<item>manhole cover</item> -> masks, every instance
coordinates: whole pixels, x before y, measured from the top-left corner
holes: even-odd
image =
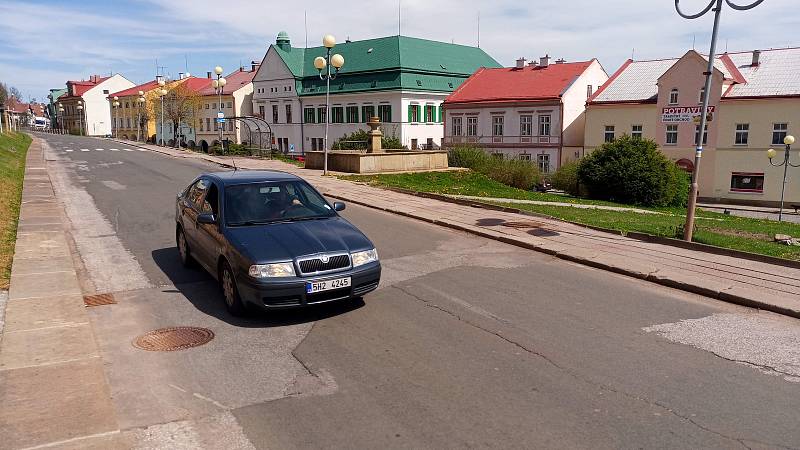
[[[209,329],[197,327],[171,327],[152,331],[137,338],[132,342],[134,346],[141,349],[151,351],[173,351],[185,349],[198,346],[205,344],[214,338],[214,333]]]
[[[88,295],[83,297],[84,303],[86,307],[91,307],[105,305],[116,304],[113,294],[107,293],[106,294]]]
[[[542,224],[537,222],[529,221],[518,221],[514,222],[506,222],[502,224],[504,226],[519,229],[538,228],[542,226]]]

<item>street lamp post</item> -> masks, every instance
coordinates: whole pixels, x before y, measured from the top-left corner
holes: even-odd
[[[83,136],[83,108],[82,101],[79,100],[77,103],[77,109],[79,117],[80,136]]]
[[[785,189],[787,181],[787,171],[790,166],[795,168],[800,167],[800,164],[795,165],[789,162],[791,145],[796,141],[793,135],[786,135],[783,141],[785,145],[784,160],[778,164],[773,163],[773,159],[778,153],[773,149],[769,149],[767,153],[771,165],[777,167],[784,166],[779,214],[779,222],[782,222],[782,215],[784,204]]]
[[[705,82],[702,103],[700,127],[696,144],[695,160],[691,180],[691,189],[688,201],[686,220],[684,228],[684,240],[692,241],[695,217],[696,204],[699,188],[698,180],[703,147],[703,137],[706,131],[708,106],[711,87],[720,17],[723,5],[723,1],[736,10],[742,11],[751,9],[759,5],[764,0],[757,0],[746,6],[737,5],[730,0],[711,0],[705,8],[696,14],[685,14],[679,6],[679,0],[675,0],[675,8],[679,15],[686,19],[695,19],[703,16],[713,9],[715,15],[707,67],[705,74]]]
[[[60,134],[65,134],[64,112],[65,110],[62,104],[59,101],[58,105],[59,121]]]
[[[145,102],[144,93],[143,91],[138,91],[139,96],[137,100],[137,141],[141,142],[141,120],[142,108]]]
[[[223,131],[224,123],[219,120],[224,117],[223,114],[222,102],[221,97],[223,93],[224,87],[228,81],[222,76],[223,70],[222,66],[216,66],[214,71],[218,79],[212,80],[212,86],[216,91],[218,95],[219,109],[215,120],[219,133],[220,152],[224,155]]]
[[[118,138],[118,129],[117,125],[118,113],[120,104],[118,96],[114,96],[112,104],[114,108],[115,112],[113,121],[114,121],[113,125],[114,135],[115,138]]]
[[[323,37],[323,44],[326,49],[326,54],[324,57],[320,56],[315,58],[314,65],[319,72],[319,78],[326,81],[326,109],[324,147],[324,162],[323,175],[328,175],[328,155],[329,149],[328,140],[329,126],[331,118],[330,105],[330,80],[335,79],[344,63],[344,57],[339,53],[331,55],[332,50],[336,44],[335,36],[328,34]],[[336,70],[331,74],[331,65]],[[324,74],[322,73],[323,69],[328,71]]]
[[[160,98],[161,108],[160,128],[161,140],[161,145],[163,146],[165,142],[164,127],[164,97],[167,93],[167,90],[164,88],[165,84],[164,80],[159,79],[158,83],[159,87],[158,93]]]

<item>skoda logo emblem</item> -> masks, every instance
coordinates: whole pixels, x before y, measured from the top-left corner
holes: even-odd
[[[320,257],[322,263],[328,263],[329,261],[329,256],[325,255],[322,255],[321,258]]]

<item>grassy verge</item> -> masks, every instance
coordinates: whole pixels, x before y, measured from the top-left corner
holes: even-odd
[[[8,289],[12,259],[13,258],[19,212],[26,153],[31,141],[29,136],[19,133],[6,134],[0,133],[0,289]]]
[[[800,224],[739,217],[704,211],[698,211],[694,240],[701,243],[793,260],[800,260],[800,247],[778,244],[772,241],[775,234],[788,234],[800,238]],[[444,194],[532,200],[579,204],[626,206],[607,202],[601,202],[554,194],[544,194],[519,190],[500,184],[474,172],[438,172],[429,173],[341,177],[348,180],[364,182],[378,186],[403,188],[417,191]],[[654,209],[663,214],[645,214],[633,212],[575,208],[567,206],[526,204],[490,201],[495,204],[529,211],[572,222],[626,232],[640,232],[663,237],[677,237],[684,220],[685,209],[680,208],[664,208]]]

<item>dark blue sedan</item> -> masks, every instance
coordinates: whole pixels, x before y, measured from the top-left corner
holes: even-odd
[[[183,265],[198,263],[221,282],[226,307],[232,314],[242,315],[250,305],[263,309],[291,308],[359,297],[377,288],[380,280],[381,268],[377,252],[372,242],[360,231],[336,212],[345,209],[345,203],[336,202],[332,205],[316,190],[302,179],[288,173],[273,171],[232,171],[202,174],[178,195],[176,210],[176,233],[177,245]]]

